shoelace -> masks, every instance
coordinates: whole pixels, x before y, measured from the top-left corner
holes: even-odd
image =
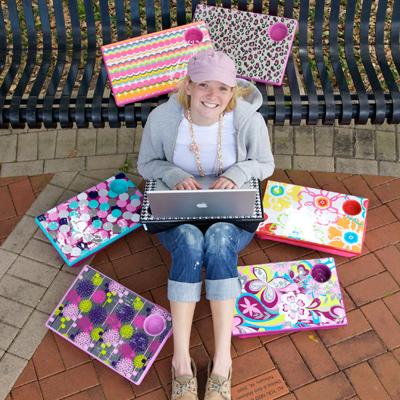
[[[209,388],[209,390],[215,391],[221,394],[222,393],[227,393],[225,392],[227,391],[223,390],[225,382],[224,384],[224,382],[220,383],[221,382],[217,383],[215,382],[210,380],[209,383],[212,385]]]
[[[179,383],[179,387],[176,391],[177,394],[180,395],[188,391],[193,391],[194,389],[191,384],[190,381],[184,382],[185,383],[181,383],[178,381],[175,382]]]

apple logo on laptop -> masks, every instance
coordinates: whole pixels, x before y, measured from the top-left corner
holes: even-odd
[[[198,208],[206,208],[208,207],[207,203],[203,202],[196,205]]]

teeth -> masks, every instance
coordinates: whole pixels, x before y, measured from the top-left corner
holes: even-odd
[[[203,104],[208,107],[212,108],[216,108],[218,105],[217,104],[213,104],[207,103],[204,102]]]

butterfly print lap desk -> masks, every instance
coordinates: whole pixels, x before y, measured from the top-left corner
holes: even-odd
[[[139,222],[143,195],[125,174],[121,172],[116,175],[40,215],[35,220],[68,266],[75,266],[116,240],[141,226]]]
[[[232,332],[233,336],[245,337],[313,329],[321,329],[334,328],[347,325],[347,319],[334,260],[333,258],[318,259],[257,265],[239,266],[238,270],[242,285],[242,294],[237,300]]]
[[[259,226],[256,233],[260,238],[278,241],[348,257],[361,254],[365,236],[367,211],[369,199],[317,189],[272,181],[268,181],[263,198],[263,204],[265,219]]]
[[[165,30],[107,45],[101,47],[102,54],[115,100],[118,106],[171,92],[175,89],[180,79],[186,76],[188,60],[197,52],[214,49],[204,22],[198,22]]]
[[[205,21],[215,50],[222,51],[231,57],[236,62],[237,76],[275,85],[281,85],[298,24],[297,20],[237,10],[199,4],[196,8],[193,21]]]
[[[133,383],[140,384],[153,362],[172,333],[172,322],[171,315],[163,308],[145,299],[87,265],[83,268],[46,323],[47,327],[90,355],[103,363]]]

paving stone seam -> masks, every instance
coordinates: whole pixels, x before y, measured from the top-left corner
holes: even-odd
[[[319,168],[323,169],[324,164],[334,163],[333,171],[346,172],[352,172],[352,169],[365,167],[369,169],[369,172],[380,175],[387,174],[388,168],[392,169],[396,177],[400,176],[399,154],[400,154],[399,146],[398,127],[393,127],[387,124],[382,127],[369,126],[355,126],[344,127],[337,124],[331,128],[336,131],[352,137],[353,144],[351,154],[345,155],[342,150],[335,154],[328,155],[323,156],[322,166]],[[290,147],[291,149],[288,154],[287,149],[282,153],[275,151],[275,156],[283,161],[290,159],[285,157],[289,156],[291,161],[291,168],[294,164],[297,168],[301,168],[300,156],[306,166],[303,170],[308,170],[308,165],[314,165],[315,158],[322,156],[317,154],[317,138],[325,132],[328,127],[321,125],[313,127],[292,127],[288,125],[281,127],[277,127],[269,124],[272,138],[271,142],[276,151],[275,136],[287,132],[291,139]],[[112,151],[107,152],[107,144],[110,138],[106,135],[101,135],[97,134],[93,144],[97,148],[104,149],[99,152],[96,151],[93,155],[77,156],[77,159],[82,159],[83,164],[72,167],[71,164],[74,157],[64,157],[40,159],[36,156],[36,166],[31,171],[33,175],[43,172],[60,172],[56,170],[51,171],[48,161],[57,160],[66,162],[71,166],[67,167],[78,171],[97,168],[99,158],[113,156],[117,157],[122,155],[126,161],[132,154],[130,151],[120,153],[118,148],[120,142],[124,140],[128,128],[122,127],[124,129],[111,129],[112,133],[116,135],[116,152]],[[377,159],[376,148],[377,142],[382,142],[385,138],[384,136],[378,140],[373,140],[373,144],[375,157],[371,158],[358,158],[353,155],[359,153],[356,146],[361,146],[356,139],[356,132],[364,131],[362,130],[387,134],[394,133],[394,153],[392,146],[387,145],[389,151],[396,155],[396,161],[391,161],[383,155]],[[54,153],[69,153],[69,149],[63,149],[63,146],[78,148],[78,134],[80,129],[75,128],[70,130],[74,140],[68,146],[68,140],[61,140],[63,134],[67,134],[61,129],[57,129],[56,133],[57,137]],[[313,149],[312,154],[296,154],[296,144],[300,138],[304,137],[307,141],[307,130],[312,136]],[[133,133],[130,134],[133,138],[132,142],[134,154],[138,152],[142,130],[141,125],[137,128],[132,128]],[[3,162],[4,167],[7,171],[2,175],[12,176],[21,173],[21,169],[16,166],[13,168],[14,163],[8,162]],[[26,164],[16,163],[23,165],[24,172],[29,172],[30,165],[23,161]],[[22,135],[14,133],[11,129],[10,134],[1,138],[8,138],[14,135]],[[40,140],[36,140],[36,154],[40,151],[39,144]],[[336,134],[330,139],[335,146]],[[43,132],[47,132],[47,130],[35,130],[31,133]],[[29,129],[27,129],[24,138],[29,134]],[[296,132],[302,132],[304,130],[305,134],[296,134]],[[359,135],[359,138],[364,139],[364,137]],[[368,143],[362,145],[368,147]],[[135,137],[137,133],[139,140]],[[118,158],[122,162],[123,158]],[[277,165],[278,168],[282,167]]]
[[[377,377],[378,380],[381,384],[383,389],[384,389],[388,396],[388,398],[392,398],[391,397],[384,384],[375,371],[372,365],[371,364],[371,360],[374,360],[372,359],[371,359],[367,361],[368,364],[371,369],[376,377]],[[379,357],[381,356],[377,356],[375,357]]]
[[[297,354],[300,358],[304,364],[307,368],[308,372],[310,373],[314,380],[314,382],[318,380],[313,373],[306,361],[306,360],[297,347],[295,343],[289,335],[288,337],[293,346],[296,350]],[[270,357],[272,358],[271,354]],[[278,368],[277,365],[276,368]],[[332,374],[327,375],[328,376]],[[289,384],[288,386],[290,387]]]
[[[59,184],[55,185],[53,185],[63,189],[65,189],[63,193],[71,186],[72,182],[67,186]],[[76,275],[72,272],[74,271],[69,271],[70,268],[63,268],[66,266],[65,264],[60,267],[60,270],[64,270],[64,272],[72,273],[70,274],[72,275]],[[83,176],[85,176],[84,173],[86,172],[89,174],[90,171],[84,170],[86,171],[74,171],[75,173],[73,181],[80,172]],[[337,158],[333,157],[324,157],[324,159],[333,158],[333,159],[336,165]],[[292,165],[293,165],[293,160],[295,156],[296,155],[292,155],[288,157],[290,157]],[[304,156],[302,157],[307,157],[311,159],[311,160],[315,160],[315,156]],[[87,157],[85,157],[85,169],[87,166]],[[37,308],[33,308],[31,314],[29,315],[32,315],[36,309]],[[2,362],[1,361],[4,357],[4,355],[3,355],[0,359],[0,364]],[[17,254],[18,254],[22,253],[22,249],[21,251],[16,253]],[[315,142],[316,135],[314,135],[314,140]],[[35,239],[44,241],[43,240],[39,238]],[[334,170],[336,171],[336,166],[335,164]],[[137,176],[134,172],[133,173],[134,176]],[[56,278],[54,278],[52,282],[53,283]],[[40,312],[44,311],[38,310],[36,311]],[[380,166],[379,162],[378,164],[378,168]],[[25,244],[27,245],[29,241]],[[23,305],[25,304],[21,303],[19,303]],[[9,354],[5,352],[4,354]],[[7,249],[7,251],[11,251],[9,250]],[[57,267],[51,266],[55,268]],[[351,298],[350,294],[349,297]],[[59,174],[54,174],[57,175]]]
[[[313,378],[313,382],[308,382],[302,386],[297,387],[293,388],[289,383],[287,378],[285,378],[283,373],[281,373],[282,378],[287,387],[289,388],[291,392],[300,388],[314,383],[318,381],[317,380],[311,371],[307,364],[290,337],[285,335],[284,337],[287,337],[290,341],[296,350],[297,354],[300,358],[307,370]],[[268,343],[266,343],[264,346],[273,363],[275,367],[275,368],[279,370],[277,361],[275,361],[275,358],[269,352],[267,347]],[[282,337],[278,337],[269,343],[282,339]]]
[[[350,385],[353,389],[356,394],[357,394],[356,388],[355,387],[348,375],[350,369],[353,368],[354,368],[355,365],[353,365],[349,367],[346,367],[348,368],[342,370],[345,375],[346,378]],[[370,360],[374,359],[372,358],[364,361],[362,362],[365,363],[369,366],[379,382],[382,386],[382,387],[388,395],[388,398],[390,398],[389,394],[387,392],[383,384],[379,378],[373,370],[370,364]],[[373,357],[379,357],[380,355]],[[361,365],[359,364],[355,364],[357,365]]]
[[[28,304],[13,298],[10,298],[4,295],[5,294],[0,294],[0,298],[7,299],[15,303],[22,305],[22,306],[32,308],[32,310],[36,310],[40,305],[40,304],[43,300],[46,294],[46,293],[52,285],[56,278],[57,274],[51,281],[48,285],[47,287],[37,285],[31,281],[23,280],[19,278],[12,275],[11,276],[15,279],[26,282],[39,288],[45,289],[42,294],[38,298],[37,296],[37,300]],[[5,276],[9,275],[6,272]],[[3,280],[4,276],[3,277],[0,281],[0,282]],[[42,310],[38,310],[38,311],[43,312]],[[46,314],[50,315],[50,312]]]
[[[1,396],[6,397],[20,374],[20,369],[15,367],[16,359],[12,358],[16,357],[15,350],[11,350],[18,339],[23,336],[26,329],[24,329],[34,315],[44,315],[48,316],[51,314],[38,309],[39,305],[44,298],[49,289],[55,281],[57,276],[59,275],[64,263],[61,263],[59,270],[53,279],[47,286],[47,288],[43,287],[24,279],[16,278],[20,281],[24,281],[39,288],[45,289],[38,300],[36,304],[27,304],[9,299],[0,295],[0,298],[3,298],[16,304],[20,304],[26,309],[30,310],[29,314],[25,315],[23,324],[18,330],[18,332],[4,353],[0,359],[0,370],[2,373],[6,373],[4,369],[10,370],[10,366],[6,362],[10,363],[15,366],[10,371],[14,371],[7,379],[6,385],[1,392]],[[35,346],[29,346],[29,354],[22,352],[29,359],[41,341],[41,338],[38,344],[37,342]],[[8,273],[16,260],[16,258],[8,267],[4,274],[1,278],[0,283],[1,283],[6,275],[14,277],[14,275]],[[16,254],[21,254],[28,245],[37,229],[32,235],[32,237],[27,238],[26,242]],[[43,200],[43,196],[39,195],[37,199],[33,202],[32,206],[35,205]],[[21,224],[21,225],[26,222],[22,219],[17,225],[15,229]],[[40,260],[34,260],[47,266],[48,264]],[[47,331],[44,326],[42,326],[43,331]],[[4,242],[0,248],[1,250],[4,246]],[[64,193],[67,188],[64,185]],[[53,199],[53,200],[56,205],[57,200]],[[8,248],[6,251],[12,252]],[[30,257],[23,256],[28,259],[30,259]],[[12,357],[7,357],[8,353]]]

